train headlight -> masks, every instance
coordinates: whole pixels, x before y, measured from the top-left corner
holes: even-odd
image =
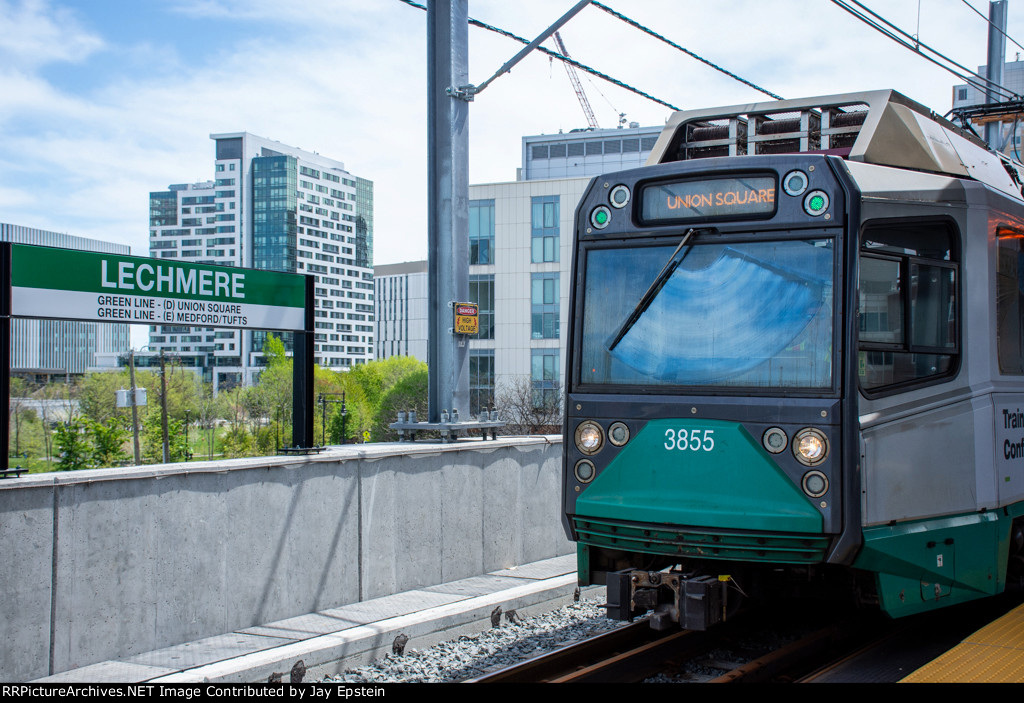
[[[611,218],[611,211],[607,206],[601,205],[595,208],[591,213],[590,218],[590,222],[595,229],[604,229],[609,225]]]
[[[580,424],[577,428],[575,434],[575,442],[579,452],[589,455],[595,454],[602,448],[604,441],[604,435],[600,426],[595,422],[589,420]]]
[[[609,440],[614,446],[621,447],[629,440],[630,434],[628,427],[623,422],[614,422],[609,428]]]
[[[596,474],[596,470],[593,463],[587,459],[583,459],[576,463],[574,470],[574,475],[579,482],[585,484],[591,482],[594,478]]]
[[[762,439],[763,445],[766,450],[774,454],[778,454],[785,450],[788,445],[788,438],[785,432],[781,428],[773,427],[765,431]]]
[[[796,435],[793,442],[793,452],[797,460],[808,466],[813,466],[823,462],[828,453],[828,443],[824,434],[819,430],[812,428],[806,428],[799,431]]]
[[[802,489],[809,497],[818,498],[822,496],[828,491],[829,485],[827,477],[820,471],[815,470],[805,473],[801,482]]]
[[[613,208],[623,208],[628,204],[631,195],[628,187],[624,185],[617,185],[609,192],[609,202]]]

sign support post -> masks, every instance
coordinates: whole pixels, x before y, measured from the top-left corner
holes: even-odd
[[[305,307],[304,330],[296,332],[294,336],[293,369],[293,430],[292,443],[294,447],[311,448],[315,445],[314,426],[314,327],[315,281],[313,276],[305,276]]]
[[[10,386],[11,314],[11,243],[0,242],[0,401],[5,413],[10,413],[10,397],[9,390]],[[4,431],[0,433],[0,468],[5,474],[9,467],[8,463],[9,449],[9,420],[5,417],[4,426]]]

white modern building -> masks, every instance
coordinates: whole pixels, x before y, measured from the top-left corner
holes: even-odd
[[[395,264],[376,266],[374,270],[375,331],[376,359],[384,359],[394,356],[411,356],[427,363],[429,318],[428,271],[427,261],[415,261]]]
[[[470,301],[479,304],[480,330],[470,341],[470,414],[476,416],[482,407],[493,406],[503,386],[527,377],[538,395],[553,394],[563,387],[574,212],[591,176],[643,166],[662,128],[631,125],[627,128],[577,131],[548,135],[525,136],[522,140],[523,166],[517,170],[517,181],[470,185],[469,232],[470,265],[469,270]],[[427,261],[377,267],[377,358],[405,353],[426,360],[427,306]]]
[[[573,232],[575,209],[592,177],[608,172],[644,166],[662,127],[643,127],[631,122],[627,128],[576,130],[566,133],[522,137],[522,167],[517,170],[517,181],[470,186],[470,299],[480,305],[480,333],[470,343],[470,388],[471,414],[475,415],[483,405],[492,405],[502,386],[529,377],[536,395],[554,394],[564,386],[564,368]]]
[[[82,374],[96,365],[97,355],[126,354],[130,348],[129,325],[123,324],[60,320],[13,319],[11,325],[12,344],[10,361],[12,374],[44,380],[48,377]],[[0,241],[104,253],[129,255],[129,246],[15,225],[0,223]]]
[[[155,257],[313,275],[316,281],[315,362],[322,366],[340,370],[374,359],[373,271],[372,267],[373,183],[350,174],[342,162],[245,132],[209,135],[216,145],[215,180],[170,186],[166,191],[150,192],[150,254]],[[175,353],[207,353],[215,389],[239,383],[252,384],[264,365],[262,350],[266,332],[175,326],[152,326],[150,332],[150,348]],[[291,335],[284,333],[286,348],[291,349]]]
[[[640,127],[638,123],[632,121],[627,128],[579,130],[559,134],[523,136],[522,141],[522,165],[517,174],[517,180],[533,180],[559,178],[592,177],[601,173],[628,169],[643,166],[662,130],[660,126]]]

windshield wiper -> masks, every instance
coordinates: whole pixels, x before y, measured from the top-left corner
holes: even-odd
[[[693,247],[685,247],[698,231],[706,233],[715,231],[713,227],[701,230],[690,228],[685,234],[657,277],[639,301],[613,338],[608,348],[609,353],[613,350],[645,312],[676,269]]]

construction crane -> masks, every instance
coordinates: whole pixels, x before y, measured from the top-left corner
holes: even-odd
[[[562,62],[573,86],[590,128],[595,129],[599,128],[597,121],[588,99],[585,94],[582,86],[574,67],[566,62]],[[571,58],[557,30],[553,35],[556,45],[560,53],[567,58]]]

